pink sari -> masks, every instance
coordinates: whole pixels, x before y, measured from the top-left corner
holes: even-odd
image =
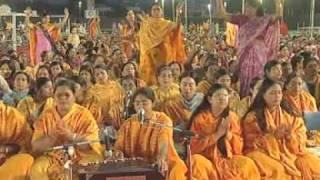
[[[232,23],[239,25],[238,49],[239,67],[238,73],[240,80],[241,91],[240,93],[243,98],[249,94],[250,84],[251,80],[256,77],[262,77],[264,74],[264,65],[270,60],[276,57],[278,49],[280,37],[280,28],[278,22],[273,22],[270,16],[256,17],[250,19],[246,16],[240,15],[232,17]]]
[[[51,51],[52,47],[50,42],[46,36],[45,36],[43,31],[41,29],[37,29],[36,32],[36,37],[37,41],[36,48],[36,64],[38,64],[42,61],[41,54],[45,51]]]

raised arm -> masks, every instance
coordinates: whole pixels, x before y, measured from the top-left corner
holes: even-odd
[[[26,27],[29,27],[27,28],[31,29],[35,26],[33,25],[35,24],[31,23],[30,18],[32,16],[32,12],[31,8],[27,8],[25,11],[25,23]]]
[[[230,21],[231,19],[231,17],[227,12],[224,6],[224,0],[215,0],[216,2],[216,14],[219,19],[223,19],[227,21]]]
[[[282,20],[283,14],[283,10],[284,0],[275,0],[275,4],[276,12],[275,16],[278,18],[281,18]]]
[[[65,8],[64,11],[64,17],[61,23],[56,24],[57,27],[59,28],[63,28],[67,22],[69,17],[69,12],[68,8]]]

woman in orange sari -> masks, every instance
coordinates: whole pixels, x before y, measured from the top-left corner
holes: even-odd
[[[0,146],[0,175],[1,179],[10,180],[24,180],[28,179],[28,173],[32,166],[34,160],[32,156],[22,152],[28,151],[30,147],[30,142],[32,135],[32,131],[29,126],[27,122],[25,117],[18,111],[14,108],[6,105],[0,102],[0,112],[1,116],[0,121],[0,137],[1,141]]]
[[[168,65],[171,61],[176,61],[180,63],[184,63],[186,59],[186,54],[184,50],[184,37],[182,33],[182,28],[180,24],[180,7],[178,7],[177,14],[177,21],[176,23],[168,21],[163,18],[163,13],[160,4],[156,3],[152,5],[151,12],[151,16],[140,17],[141,23],[139,34],[140,60],[140,66],[139,68],[141,76],[148,85],[152,85],[156,84],[156,76],[155,71],[162,65]]]
[[[76,104],[76,99],[75,95],[76,91],[76,86],[74,82],[65,79],[61,79],[55,84],[54,95],[55,106],[43,112],[36,124],[32,140],[32,147],[34,152],[39,155],[36,160],[31,170],[30,177],[31,180],[62,180],[66,178],[66,175],[64,167],[64,154],[63,150],[48,151],[50,148],[67,144],[72,144],[77,142],[88,141],[93,142],[89,144],[75,147],[75,151],[74,156],[71,157],[75,164],[87,163],[93,161],[102,160],[102,148],[99,142],[99,131],[95,120],[91,113],[86,108]]]
[[[112,106],[112,108],[118,107],[116,108],[121,108],[123,103],[123,97],[124,97],[122,89],[119,83],[116,82],[109,79],[108,70],[105,65],[101,64],[94,67],[94,75],[96,83],[95,85],[91,87],[89,91],[89,95],[93,95],[97,96],[100,100],[102,109],[102,122],[112,126],[117,130],[120,126],[120,122],[116,121],[118,119],[114,117],[112,112],[110,112]]]
[[[137,37],[138,25],[135,14],[131,9],[130,11],[128,11],[125,22],[120,30],[121,30],[122,46],[123,50],[126,54],[129,60],[130,59],[133,57],[133,54],[137,44]]]
[[[247,96],[241,99],[241,101],[236,105],[236,109],[235,111],[239,117],[240,118],[242,119],[245,114],[246,114],[255,98],[263,81],[261,78],[257,77],[255,78],[253,78],[250,84],[250,92],[249,96]]]
[[[76,84],[77,89],[76,96],[76,103],[86,108],[90,111],[97,123],[99,127],[103,127],[102,124],[102,109],[100,99],[96,96],[98,95],[90,94],[89,93],[89,87],[86,80],[80,76],[72,76],[70,79],[74,81]]]
[[[117,140],[114,147],[116,154],[121,154],[125,157],[141,157],[157,166],[159,172],[165,177],[170,180],[184,180],[185,178],[186,167],[182,160],[179,157],[174,148],[172,135],[174,131],[170,128],[157,127],[151,123],[159,123],[168,126],[172,126],[172,120],[163,113],[154,111],[153,108],[155,100],[155,95],[151,88],[142,88],[137,90],[133,97],[135,111],[138,113],[143,110],[144,112],[144,120],[143,124],[137,113],[123,123],[118,132]]]
[[[29,65],[34,66],[40,63],[41,61],[41,54],[45,51],[49,51],[54,50],[54,43],[58,41],[60,37],[60,31],[66,23],[68,19],[69,15],[69,13],[68,9],[64,9],[64,17],[61,23],[59,24],[51,24],[50,21],[50,17],[45,11],[41,17],[41,23],[37,24],[34,24],[30,22],[30,17],[32,16],[32,12],[31,9],[27,9],[26,12],[26,16],[25,23],[29,29],[29,34],[30,38],[29,42],[30,46],[30,57],[31,63]]]
[[[245,150],[247,156],[254,160],[259,168],[261,176],[266,179],[284,180],[289,179],[303,179],[305,180],[320,179],[320,167],[319,163],[320,159],[316,155],[309,153],[306,149],[306,145],[307,139],[306,134],[306,130],[303,119],[297,115],[291,107],[289,103],[283,100],[282,85],[278,82],[270,80],[265,80],[262,85],[255,99],[243,121],[243,131]]]
[[[303,114],[303,112],[316,112],[317,110],[316,102],[315,100],[310,93],[303,89],[303,86],[304,82],[301,76],[297,74],[293,74],[289,75],[285,83],[285,87],[284,98],[290,104],[296,113]]]
[[[174,83],[172,72],[171,68],[169,66],[165,65],[161,66],[160,66],[156,74],[157,74],[158,86],[154,87],[153,88],[154,91],[156,96],[156,100],[155,103],[157,108],[161,109],[161,108],[167,100],[173,99],[174,98],[180,96],[180,92],[179,87],[178,85]]]
[[[137,71],[137,66],[134,62],[130,61],[126,63],[122,66],[121,71],[121,77],[130,76],[135,79],[136,79],[137,83],[137,87],[139,88],[147,86],[146,85],[146,84],[143,80],[139,78],[138,69]]]
[[[53,85],[51,80],[47,78],[38,78],[36,81],[35,95],[26,97],[18,103],[17,108],[27,119],[27,120],[32,128],[34,126],[33,125],[38,118],[41,114],[44,111],[49,108],[53,108],[53,99],[51,98],[53,93]]]
[[[211,175],[215,170],[218,177],[217,179],[226,180],[234,179],[235,180],[248,180],[252,179],[256,180],[260,179],[259,171],[254,162],[249,158],[242,155],[243,141],[241,134],[240,121],[237,115],[229,110],[229,89],[219,84],[216,84],[211,87],[203,101],[191,117],[190,128],[191,130],[204,138],[194,138],[191,142],[191,150],[193,154],[199,154],[205,157],[212,162]],[[195,176],[202,176],[202,174],[194,172]]]
[[[217,71],[215,75],[217,85],[218,84],[220,84],[224,86],[229,89],[229,106],[232,111],[236,111],[236,107],[237,105],[240,101],[240,97],[238,93],[233,89],[232,90],[231,83],[231,78],[232,78],[230,73],[225,69],[221,69]]]

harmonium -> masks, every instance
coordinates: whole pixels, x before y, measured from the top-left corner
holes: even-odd
[[[100,162],[95,162],[84,165],[77,167],[79,178],[79,180],[163,180],[165,179],[156,169],[151,166],[151,164],[145,161],[141,158],[126,158],[128,159],[114,160],[107,160]]]

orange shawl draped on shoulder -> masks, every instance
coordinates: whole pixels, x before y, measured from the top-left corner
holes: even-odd
[[[228,118],[230,118],[230,125],[224,138],[225,147],[226,151],[226,155],[222,154],[218,147],[218,142],[215,142],[214,134],[217,130],[222,119],[218,117],[214,117],[210,111],[203,111],[195,117],[193,123],[192,121],[191,130],[200,135],[207,138],[201,139],[194,138],[191,143],[191,149],[193,154],[198,154],[202,155],[211,161],[215,167],[220,178],[221,179],[231,180],[250,179],[260,179],[258,171],[253,161],[246,157],[242,156],[243,140],[241,134],[240,122],[237,115],[231,111]]]
[[[37,26],[39,25],[33,25],[35,26],[31,29],[29,29],[29,45],[30,51],[29,49],[30,55],[30,64],[31,66],[35,66],[36,64],[36,46],[38,42],[37,41],[37,37],[36,32],[39,27]],[[55,25],[54,24],[50,24],[46,26],[44,26],[44,27],[49,34],[53,42],[57,42],[60,38],[61,32],[59,28]]]
[[[90,88],[88,95],[89,96],[97,96],[100,100],[100,105],[102,109],[102,123],[104,122],[111,123],[108,125],[112,125],[116,128],[119,126],[117,120],[117,118],[114,112],[114,111],[116,107],[116,110],[120,109],[123,104],[124,96],[123,91],[119,83],[111,80],[104,84],[96,84]]]
[[[271,112],[267,109],[264,110],[264,113],[267,126],[267,132],[263,132],[258,125],[256,115],[252,112],[248,114],[244,120],[243,125],[244,136],[245,144],[245,152],[251,152],[257,150],[262,152],[266,154],[273,159],[281,163],[285,168],[288,174],[294,177],[300,177],[301,175],[295,164],[298,155],[303,155],[308,152],[306,152],[306,129],[304,125],[303,119],[293,116],[282,110],[280,106],[273,112]],[[291,127],[291,139],[279,139],[274,136],[275,129],[283,125]]]
[[[0,120],[0,140],[1,144],[8,144],[12,143],[20,145],[22,149],[27,150],[30,148],[30,144],[32,135],[32,131],[28,124],[26,119],[19,111],[12,107],[6,105],[1,102],[0,103],[0,115],[1,113]]]
[[[208,91],[212,85],[212,84],[207,81],[208,80],[203,80],[201,81],[200,81],[197,87],[197,92],[200,92],[204,94],[205,95],[206,95]]]
[[[74,104],[69,112],[62,118],[57,111],[55,106],[52,108],[48,109],[42,113],[39,119],[35,124],[35,128],[33,136],[32,141],[35,141],[44,136],[50,135],[56,131],[56,126],[58,121],[64,121],[69,129],[74,133],[85,138],[86,140],[91,141],[99,141],[99,130],[95,120],[91,113],[85,108],[79,105]],[[98,157],[102,157],[102,146],[98,143],[92,143],[91,146],[92,149],[89,151],[82,151],[76,150],[75,159],[80,160],[90,155]],[[63,152],[57,151],[49,154],[52,157],[60,158]],[[59,138],[55,144],[56,145],[62,145],[68,143],[63,139]]]
[[[184,64],[186,60],[186,54],[184,48],[184,37],[181,26],[176,27],[174,23],[169,21],[162,18],[157,18],[147,17],[142,21],[139,33],[140,59],[140,65],[141,77],[143,77],[147,84],[151,85],[156,83],[155,74],[157,68],[162,65],[168,64],[173,61]]]
[[[154,162],[158,156],[160,151],[160,144],[168,144],[168,157],[169,170],[171,170],[178,164],[183,164],[176,151],[174,148],[173,139],[173,133],[172,129],[168,128],[155,127],[155,126],[147,124],[141,125],[141,124],[137,115],[133,115],[133,116],[124,122],[118,132],[118,136],[115,145],[115,150],[118,150],[124,153],[125,157],[142,157],[151,162]],[[158,112],[152,112],[154,113],[152,121],[168,126],[172,126],[172,122],[164,113]],[[181,165],[183,171],[180,171],[180,174],[186,171],[184,165]]]
[[[284,97],[288,102],[294,108],[297,113],[308,112],[315,112],[317,111],[317,107],[315,99],[312,97],[313,96],[306,91],[304,90],[297,95],[298,96],[293,96],[291,95],[287,92],[285,92]]]

